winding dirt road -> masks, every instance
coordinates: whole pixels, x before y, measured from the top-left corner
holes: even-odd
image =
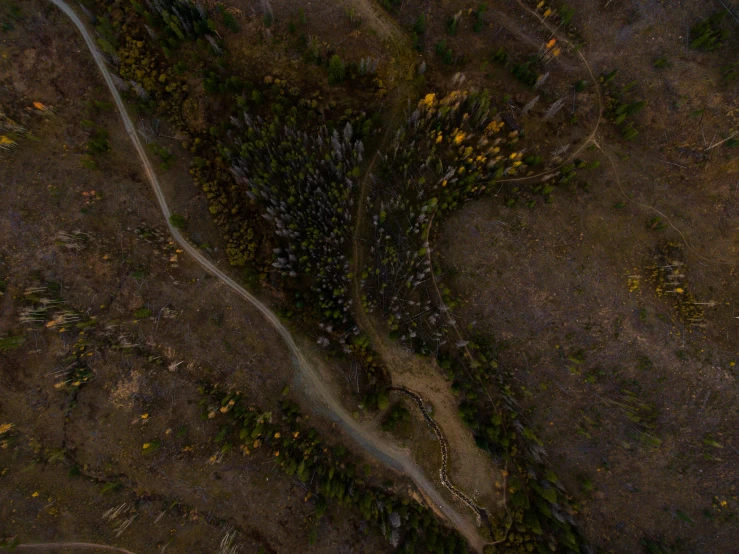
[[[157,176],[140,140],[125,106],[103,59],[87,29],[78,16],[64,0],[49,0],[69,18],[80,32],[114,100],[128,135],[140,159],[147,178],[150,183],[169,231],[176,242],[186,252],[204,269],[218,279],[237,295],[257,308],[277,331],[285,342],[293,357],[293,362],[315,400],[322,404],[334,421],[341,425],[345,432],[366,451],[382,463],[410,477],[426,496],[448,519],[476,551],[481,552],[485,543],[478,533],[474,525],[456,511],[425,476],[407,454],[394,446],[386,443],[372,431],[360,425],[344,408],[334,395],[321,375],[301,351],[288,330],[268,307],[225,273],[188,242],[169,220],[171,213]]]

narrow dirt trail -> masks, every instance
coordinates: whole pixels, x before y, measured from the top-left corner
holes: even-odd
[[[345,4],[353,7],[357,9],[358,13],[371,21],[370,26],[384,39],[390,40],[396,44],[407,41],[405,34],[392,23],[388,22],[378,4],[367,0],[345,0]]]
[[[314,400],[325,408],[327,412],[355,442],[384,465],[407,475],[463,536],[476,551],[481,552],[484,544],[474,525],[460,515],[457,511],[441,494],[406,453],[393,445],[388,444],[373,431],[363,426],[352,417],[336,397],[324,377],[296,344],[289,331],[269,308],[220,269],[187,241],[169,221],[171,214],[156,173],[144,150],[129,114],[106,66],[104,61],[86,27],[65,0],[49,0],[69,18],[80,32],[113,98],[127,133],[139,157],[147,179],[150,183],[170,233],[179,246],[203,268],[217,278],[237,295],[257,308],[278,332],[290,351],[295,365]]]
[[[124,554],[136,554],[124,548],[107,545],[82,542],[50,542],[48,543],[38,543],[20,544],[13,549],[18,550],[26,550],[71,549],[90,549],[111,551],[120,552]]]

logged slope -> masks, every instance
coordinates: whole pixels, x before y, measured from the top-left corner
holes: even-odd
[[[68,16],[80,32],[98,67],[113,98],[126,130],[140,158],[145,174],[151,185],[170,233],[176,242],[204,269],[217,278],[237,295],[257,308],[280,334],[294,358],[294,363],[316,399],[326,408],[333,419],[365,450],[384,464],[409,476],[427,496],[447,517],[474,549],[481,551],[484,543],[473,524],[461,516],[444,498],[407,455],[391,445],[387,444],[371,431],[363,427],[348,413],[334,396],[318,372],[308,361],[296,344],[289,331],[269,308],[220,269],[187,241],[169,220],[171,214],[156,174],[144,150],[120,95],[102,58],[85,26],[76,14],[64,0],[49,0]]]

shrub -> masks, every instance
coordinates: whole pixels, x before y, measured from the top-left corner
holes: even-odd
[[[660,217],[654,216],[648,220],[647,224],[647,228],[651,230],[660,231],[666,229],[668,226],[664,223]]]
[[[618,69],[615,69],[610,72],[601,76],[601,84],[606,85],[612,81],[617,75],[619,71]]]
[[[146,308],[140,308],[136,310],[135,310],[133,314],[136,319],[144,319],[149,317],[152,315],[152,311],[150,309]]]
[[[426,27],[426,16],[423,12],[417,19],[414,24],[413,29],[416,34],[420,35],[424,34]]]
[[[81,163],[85,168],[91,169],[95,169],[97,168],[97,164],[93,158],[91,156],[87,155],[82,158]]]
[[[499,63],[504,64],[508,61],[508,55],[504,47],[499,47],[492,55],[492,60]]]
[[[110,152],[112,148],[110,143],[106,137],[108,135],[103,132],[99,131],[87,142],[86,147],[87,152],[91,154],[97,154]]]
[[[538,74],[530,69],[533,62],[529,61],[522,64],[518,64],[514,66],[511,72],[518,80],[527,85],[532,87],[535,85],[538,78]]]
[[[377,406],[379,410],[383,410],[387,408],[389,405],[389,400],[386,394],[382,393],[378,395],[377,402]]]
[[[474,22],[473,23],[473,31],[477,33],[481,31],[484,23],[483,20],[483,14],[487,9],[487,5],[484,3],[479,5],[477,9],[473,11]]]
[[[167,148],[159,145],[159,144],[153,142],[149,145],[153,153],[157,155],[160,159],[160,164],[163,169],[166,170],[170,169],[175,159],[174,154]]]
[[[331,58],[329,62],[328,74],[328,78],[329,84],[338,84],[344,81],[346,77],[346,68],[344,63],[338,55],[334,54]]]
[[[739,75],[739,62],[735,63],[726,65],[720,68],[722,80],[723,84],[728,84],[736,80]]]
[[[600,77],[600,82],[604,84],[606,115],[611,122],[618,127],[623,137],[627,140],[631,140],[637,136],[638,132],[634,127],[631,119],[647,105],[647,100],[642,100],[631,102],[627,98],[636,82],[630,83],[621,87],[617,86],[614,80],[618,73],[618,70],[614,70],[609,73],[605,74]]]
[[[381,5],[390,13],[395,13],[403,2],[400,0],[380,0]]]
[[[349,21],[350,24],[354,27],[360,27],[362,23],[362,19],[357,13],[356,9],[347,7],[344,10],[344,14]]]
[[[567,26],[571,22],[573,15],[574,17],[575,10],[564,4],[559,10],[559,14],[561,21],[562,25]]]
[[[656,68],[660,68],[660,69],[668,67],[669,63],[666,57],[662,56],[654,60],[653,65]]]
[[[638,135],[638,131],[632,126],[628,125],[622,129],[622,136],[627,140],[631,140],[637,136]]]

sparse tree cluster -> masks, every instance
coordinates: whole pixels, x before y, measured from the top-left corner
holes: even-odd
[[[463,539],[451,530],[440,526],[431,512],[417,503],[389,492],[375,485],[360,473],[357,463],[341,446],[333,447],[323,441],[316,430],[305,426],[297,404],[287,399],[282,401],[279,413],[263,411],[255,407],[248,407],[241,393],[224,391],[210,385],[203,385],[200,390],[205,396],[201,403],[206,418],[217,421],[220,425],[216,440],[222,454],[236,450],[247,456],[259,451],[267,451],[287,475],[296,477],[308,486],[315,503],[315,518],[323,518],[330,503],[354,509],[367,521],[379,527],[386,538],[400,552],[411,553],[418,547],[434,552],[452,554],[468,552]]]
[[[441,287],[446,302],[440,302],[432,274],[429,227],[433,219],[442,217],[468,199],[483,194],[490,180],[505,174],[514,175],[522,164],[519,153],[507,154],[503,149],[509,149],[517,142],[518,132],[513,132],[506,138],[498,135],[504,126],[488,95],[480,93],[474,94],[456,91],[439,101],[432,93],[421,101],[404,126],[400,128],[382,160],[367,206],[372,222],[374,235],[370,249],[372,262],[361,274],[365,290],[364,307],[369,310],[381,309],[394,336],[420,352],[430,353],[446,343],[445,330],[453,319],[448,313],[449,291]]]
[[[618,74],[618,70],[616,69],[600,77],[600,81],[603,86],[605,93],[605,109],[607,117],[612,123],[618,127],[622,135],[625,139],[630,140],[638,135],[638,131],[635,129],[632,118],[644,108],[647,104],[646,99],[634,100],[633,90],[637,82],[632,82],[622,86],[618,86],[615,80]]]

